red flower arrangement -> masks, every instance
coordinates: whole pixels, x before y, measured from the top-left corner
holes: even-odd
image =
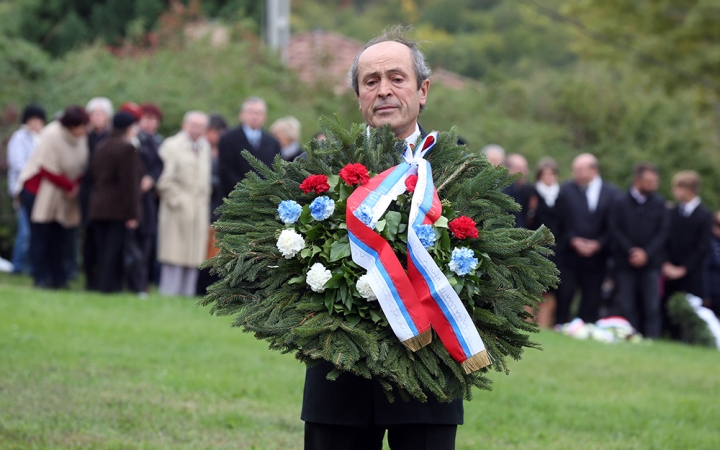
[[[298,187],[305,193],[309,193],[313,191],[319,194],[328,191],[330,187],[328,183],[328,179],[326,175],[312,175],[307,177]]]
[[[478,238],[478,231],[476,227],[476,222],[470,218],[466,216],[460,216],[453,220],[448,223],[448,227],[454,236],[459,239],[474,238]]]
[[[366,167],[359,163],[345,165],[339,172],[340,178],[346,183],[351,186],[358,185],[363,185],[367,183],[370,178],[369,173]]]
[[[406,178],[405,183],[406,188],[408,192],[413,193],[415,190],[418,179],[418,175],[411,175]]]

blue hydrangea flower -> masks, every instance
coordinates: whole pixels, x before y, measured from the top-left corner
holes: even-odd
[[[363,204],[353,212],[353,215],[366,225],[372,229],[374,229],[375,225],[373,222],[373,212],[372,208],[365,204]]]
[[[278,213],[280,218],[282,222],[286,224],[290,224],[294,223],[298,220],[300,216],[302,211],[302,207],[296,202],[291,200],[285,200],[280,203],[278,207]]]
[[[466,247],[456,248],[452,252],[451,260],[448,267],[459,276],[463,276],[469,273],[478,267],[478,259],[474,257],[473,251]]]
[[[311,216],[317,221],[321,221],[326,219],[330,217],[333,213],[335,209],[335,202],[327,196],[320,196],[315,199],[310,205]]]
[[[421,243],[426,249],[431,247],[435,241],[435,234],[432,225],[420,225],[414,227],[414,230]]]

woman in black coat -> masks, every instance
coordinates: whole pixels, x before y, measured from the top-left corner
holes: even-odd
[[[559,221],[556,202],[559,193],[558,174],[558,165],[552,158],[544,158],[539,161],[536,171],[536,181],[528,205],[528,209],[525,215],[525,227],[534,231],[544,224],[556,237],[559,230]],[[540,309],[537,315],[537,321],[542,328],[549,328],[553,326],[556,306],[555,291],[550,291],[543,294],[545,301],[540,304]],[[549,258],[558,265],[557,255],[553,255]]]
[[[138,130],[134,116],[126,112],[120,112],[113,117],[113,129],[92,155],[88,174],[93,187],[88,210],[88,216],[94,231],[97,271],[97,290],[105,293],[121,291],[125,277],[123,266],[123,250],[126,240],[127,230],[133,230],[138,227],[140,216],[140,182],[143,172],[140,157],[132,141],[137,136]]]

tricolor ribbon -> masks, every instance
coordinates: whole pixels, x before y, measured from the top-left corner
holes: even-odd
[[[398,339],[413,352],[432,342],[431,325],[452,357],[461,364],[468,374],[490,364],[483,342],[471,318],[457,294],[431,256],[421,243],[415,231],[416,226],[435,223],[441,216],[442,208],[432,178],[431,166],[423,157],[437,143],[437,132],[427,135],[414,153],[409,145],[404,156],[404,162],[377,175],[366,184],[356,189],[347,201],[347,222],[353,261],[367,270],[369,283]],[[412,198],[408,227],[408,256],[406,273],[388,242],[373,229],[393,200],[406,191],[405,182],[408,176],[416,174],[418,179]]]

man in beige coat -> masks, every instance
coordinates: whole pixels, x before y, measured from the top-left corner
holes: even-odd
[[[162,265],[159,290],[163,295],[180,295],[189,297],[194,295],[198,273],[198,267],[206,258],[209,223],[208,222],[211,188],[211,163],[210,146],[203,136],[208,123],[207,115],[198,111],[192,111],[185,114],[182,128],[180,132],[164,141],[158,152],[164,163],[164,169],[156,185],[160,200],[158,222],[158,259]]]

